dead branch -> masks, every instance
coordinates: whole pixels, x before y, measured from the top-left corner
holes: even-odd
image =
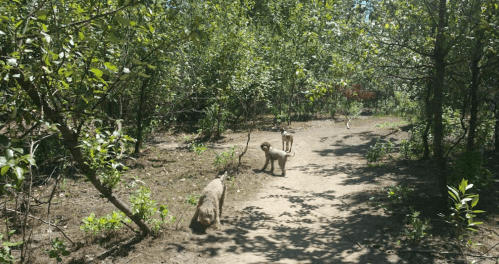
[[[239,168],[241,164],[241,160],[243,156],[247,151],[250,139],[250,137],[251,129],[249,129],[248,133],[248,137],[246,146],[243,151],[239,156],[239,161],[238,165],[236,169],[240,169]]]
[[[367,110],[367,108],[362,108],[358,113],[351,117],[347,115],[345,115],[346,117],[345,121],[347,129],[351,129],[350,128],[349,124],[352,119],[356,118],[356,116],[357,116],[365,110]]]

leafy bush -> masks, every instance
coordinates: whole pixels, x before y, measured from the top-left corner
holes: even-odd
[[[410,159],[410,157],[412,153],[412,143],[409,141],[405,139],[404,138],[401,142],[400,146],[400,150],[399,151],[401,156],[405,158],[406,159]]]
[[[199,126],[201,130],[202,130],[204,134],[212,134],[215,132],[220,132],[226,129],[227,120],[230,113],[222,107],[221,107],[216,103],[207,107],[204,111],[205,117],[199,122]],[[221,113],[218,112],[221,111]]]
[[[221,152],[221,153],[215,155],[214,161],[213,163],[214,167],[218,168],[221,167],[225,168],[228,164],[236,158],[235,151],[236,146],[231,146],[229,150]]]
[[[487,187],[491,184],[493,180],[493,176],[490,170],[485,167],[488,161],[481,156],[480,153],[474,152],[466,152],[458,157],[454,167],[455,173],[449,175],[449,181],[448,179],[450,185],[455,185],[459,184],[459,179],[466,179],[471,182],[474,182],[475,185],[479,187]]]
[[[0,263],[13,263],[15,259],[14,258],[11,254],[10,246],[11,247],[12,247],[20,245],[24,242],[23,241],[13,242],[6,241],[2,241],[2,245],[0,248]],[[8,234],[9,237],[17,231],[14,230],[10,230]],[[4,234],[0,232],[0,240],[3,240]]]
[[[405,186],[398,186],[392,185],[392,186],[384,188],[382,188],[386,193],[389,199],[393,201],[401,201],[408,198],[410,195],[414,190],[415,189]]]
[[[200,195],[197,195],[192,194],[188,195],[185,199],[185,203],[195,206],[196,206],[200,197]]]
[[[4,193],[6,188],[20,188],[24,180],[24,175],[30,165],[32,166],[36,166],[35,160],[29,155],[31,154],[23,155],[23,149],[11,147],[11,140],[4,135],[0,135],[0,180],[5,183],[0,185],[0,195]]]
[[[97,172],[103,183],[103,184],[112,189],[121,180],[122,172],[128,168],[119,162],[119,155],[116,154],[124,151],[119,147],[127,141],[133,141],[133,139],[126,135],[122,135],[118,130],[111,133],[107,131],[101,133],[97,128],[95,136],[87,134],[82,138],[80,147],[81,147],[87,159],[86,163]]]
[[[448,190],[449,198],[452,203],[450,210],[452,211],[450,215],[446,216],[440,212],[439,216],[445,218],[447,222],[454,226],[456,233],[457,237],[461,240],[464,230],[476,231],[475,227],[483,222],[475,222],[474,219],[478,213],[485,213],[481,210],[472,210],[477,204],[479,200],[479,195],[467,193],[473,186],[473,184],[468,184],[468,180],[462,179],[462,180],[457,189],[451,186],[448,186],[449,192]]]
[[[409,137],[409,142],[412,148],[412,153],[416,155],[422,155],[424,148],[423,140],[422,136],[425,129],[425,125],[421,123],[416,125],[410,130],[409,131],[410,139]],[[431,153],[432,151],[432,146],[433,136],[430,132],[428,135],[428,142],[430,150]]]
[[[151,194],[150,190],[144,187],[139,187],[141,188],[137,190],[135,195],[131,195],[130,197],[132,213],[139,216],[141,218],[147,223],[151,224],[154,231],[158,232],[162,225],[167,223],[174,222],[176,218],[169,215],[169,211],[165,205],[161,205],[159,209],[157,207],[157,203],[153,200],[149,199]],[[152,217],[159,211],[161,220]],[[168,215],[170,217],[167,219]]]
[[[416,244],[426,235],[425,231],[428,227],[429,220],[422,221],[424,220],[419,219],[420,212],[415,210],[411,207],[410,206],[411,214],[408,214],[406,219],[408,223],[412,228],[408,229],[404,229],[404,232],[408,238],[412,240],[414,244]]]
[[[368,163],[379,162],[379,160],[392,151],[393,147],[393,143],[389,141],[386,143],[381,143],[380,138],[378,138],[376,143],[374,146],[370,146],[370,148],[368,152],[367,153],[367,159]]]
[[[55,238],[52,242],[52,248],[53,249],[45,251],[50,254],[49,255],[50,258],[55,258],[58,263],[61,262],[62,262],[62,260],[61,256],[69,256],[70,254],[70,252],[66,250],[64,243],[65,242],[57,239],[59,238]]]
[[[114,212],[110,215],[108,214],[97,219],[94,213],[91,213],[89,217],[82,219],[84,225],[80,226],[80,230],[81,230],[88,234],[90,232],[95,235],[103,231],[107,231],[116,230],[120,229],[123,225],[123,222],[128,223],[132,221],[124,215],[126,214],[119,212]]]
[[[207,148],[204,143],[195,143],[193,142],[190,146],[190,150],[195,152],[198,156],[202,154],[203,152],[207,150]]]

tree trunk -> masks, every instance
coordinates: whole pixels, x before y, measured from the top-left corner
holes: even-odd
[[[292,80],[291,91],[289,100],[288,117],[288,123],[287,121],[288,127],[291,123],[291,116],[292,106],[292,102],[294,94],[295,83],[295,79],[294,76]]]
[[[478,92],[480,80],[480,72],[479,63],[481,59],[482,55],[482,42],[483,34],[479,31],[476,35],[476,45],[474,48],[474,52],[471,64],[472,77],[471,81],[470,94],[471,102],[470,117],[469,132],[467,142],[467,152],[472,152],[475,148],[474,143],[476,132],[477,121],[478,103]]]
[[[499,111],[498,106],[499,108],[499,103],[495,103],[495,110],[494,108],[496,122],[495,123],[495,128],[494,137],[495,143],[494,143],[495,148],[495,152],[499,152]]]
[[[444,49],[445,37],[444,33],[446,25],[446,0],[439,0],[438,11],[438,19],[437,34],[434,46],[435,75],[433,88],[434,92],[433,104],[434,108],[434,141],[433,143],[434,147],[433,152],[438,171],[438,185],[444,204],[446,204],[448,195],[447,184],[447,178],[446,161],[444,155],[443,136],[443,124],[442,120],[443,110],[443,91],[446,65],[445,64],[445,59],[446,55]]]
[[[143,137],[142,133],[143,133],[144,120],[146,93],[146,91],[150,81],[150,77],[146,79],[143,82],[140,90],[139,105],[137,110],[137,114],[136,127],[137,125],[136,139],[134,153],[139,155],[140,151],[140,147],[142,146],[143,141]],[[148,69],[147,68],[146,73],[149,77],[153,73]]]
[[[38,92],[30,83],[19,78],[19,82],[21,86],[31,99],[35,105],[44,111],[45,116],[54,124],[58,124],[57,127],[61,133],[64,143],[69,150],[78,167],[90,181],[95,188],[117,208],[133,221],[141,230],[143,232],[147,234],[151,234],[152,230],[141,218],[133,214],[129,207],[117,197],[113,194],[112,190],[102,184],[95,170],[91,169],[85,162],[85,159],[78,142],[79,135],[69,127],[64,116],[54,108],[38,94]]]
[[[424,147],[423,158],[425,159],[429,159],[429,154],[430,152],[428,139],[429,135],[429,131],[431,127],[432,115],[433,112],[431,111],[432,107],[430,98],[432,90],[431,91],[432,81],[429,80],[427,86],[427,93],[425,99],[425,130],[423,131],[422,138]],[[431,75],[431,70],[429,74]]]

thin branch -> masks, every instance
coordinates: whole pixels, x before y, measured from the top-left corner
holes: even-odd
[[[249,129],[248,134],[248,138],[246,146],[242,153],[239,156],[239,162],[237,168],[237,169],[239,168],[241,164],[241,160],[243,156],[246,152],[248,150],[249,140],[250,142],[250,137],[251,129]]]
[[[30,214],[27,215],[27,216],[34,219],[38,220],[44,223],[54,227],[58,229],[66,238],[67,239],[74,245],[76,244],[63,232],[63,231],[60,227],[52,223],[46,221],[40,218],[34,216]],[[24,213],[11,209],[7,208],[5,208],[6,211],[13,212],[17,214],[19,214],[23,215]]]

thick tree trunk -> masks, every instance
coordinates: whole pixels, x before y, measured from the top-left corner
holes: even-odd
[[[64,116],[45,101],[31,85],[28,81],[20,81],[21,85],[33,102],[41,109],[43,109],[46,118],[54,124],[58,124],[57,127],[61,133],[63,139],[73,158],[78,165],[78,167],[90,181],[95,188],[117,208],[133,221],[141,230],[143,232],[147,234],[152,234],[152,229],[139,217],[133,214],[129,207],[117,197],[113,194],[112,190],[103,185],[95,171],[88,166],[85,162],[85,159],[78,142],[79,135],[69,127]]]
[[[446,65],[445,62],[446,53],[444,49],[445,37],[444,33],[446,25],[446,0],[439,0],[438,11],[438,20],[437,33],[434,50],[435,72],[434,84],[433,88],[434,92],[433,104],[434,108],[434,147],[433,152],[438,171],[438,186],[445,205],[446,203],[448,195],[447,184],[447,178],[446,161],[444,155],[443,136],[443,124],[442,120],[443,110],[443,91]]]

